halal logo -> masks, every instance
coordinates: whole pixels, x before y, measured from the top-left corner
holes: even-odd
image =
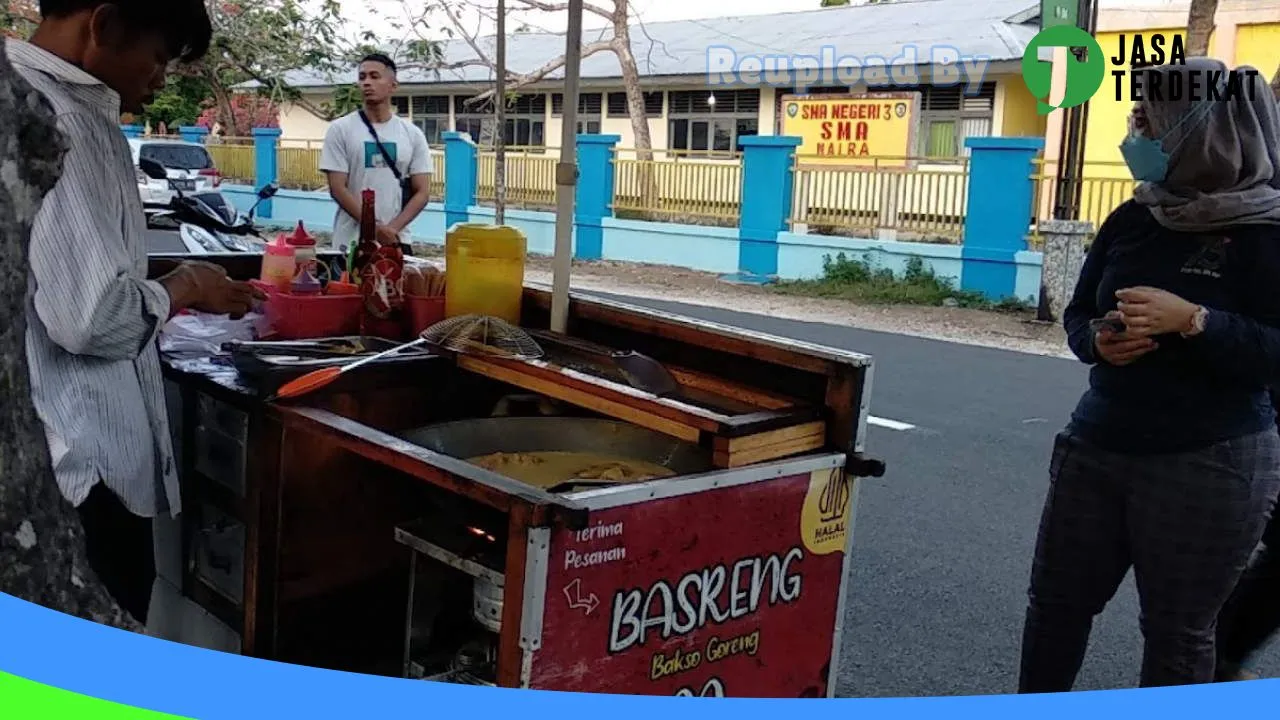
[[[787,112],[788,116],[793,118],[797,116],[798,112],[798,105],[795,103],[789,103],[787,108]]]
[[[835,468],[831,472],[820,494],[818,504],[821,522],[826,523],[835,522],[841,519],[848,504],[850,493],[849,481],[841,468]]]
[[[1038,99],[1037,108],[1039,114],[1044,115],[1055,109],[1076,107],[1086,102],[1101,88],[1106,72],[1106,65],[1101,46],[1095,38],[1083,29],[1070,25],[1057,25],[1043,30],[1028,44],[1022,59],[1022,73],[1024,81],[1033,96]],[[1052,61],[1042,61],[1039,57],[1041,48],[1051,48],[1065,47],[1071,49],[1066,55],[1066,89],[1062,99],[1058,105],[1050,104],[1053,69]]]
[[[905,116],[907,112],[907,107],[906,103],[898,103],[895,107],[895,113],[898,118],[901,118]]]

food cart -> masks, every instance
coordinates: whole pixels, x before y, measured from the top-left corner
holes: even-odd
[[[407,351],[364,367],[311,394],[286,403],[266,401],[285,379],[268,367],[249,379],[249,365],[230,366],[210,358],[166,358],[165,372],[183,488],[182,592],[232,629],[245,655],[335,669],[509,688],[690,696],[827,697],[835,694],[859,479],[883,475],[884,463],[863,456],[872,376],[872,358],[569,292],[582,0],[569,0],[561,158],[557,168],[556,249],[552,289],[513,287],[521,328],[553,330],[555,351],[537,358]],[[575,352],[575,346],[642,354],[661,363],[672,388],[644,390],[593,351]],[[258,267],[227,267],[235,278],[257,277]]]
[[[883,463],[863,457],[872,367],[868,356],[777,338],[594,297],[572,295],[567,309],[569,337],[641,353],[661,361],[681,386],[674,396],[649,395],[582,359],[550,354],[539,360],[408,352],[343,376],[332,385],[292,402],[266,402],[276,379],[247,379],[237,368],[212,358],[165,357],[165,372],[183,487],[183,593],[237,634],[244,655],[327,668],[505,687],[638,694],[791,697],[834,694],[859,478],[883,474]],[[535,484],[475,462],[481,455],[515,458],[542,451],[625,457],[666,470],[656,479]],[[524,292],[522,327],[548,327],[552,293],[532,286]]]

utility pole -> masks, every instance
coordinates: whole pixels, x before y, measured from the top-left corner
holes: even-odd
[[[1063,110],[1064,120],[1059,140],[1059,151],[1055,174],[1053,218],[1057,220],[1074,220],[1078,215],[1082,197],[1082,178],[1084,166],[1089,102]],[[1092,35],[1096,33],[1098,8],[1097,0],[1078,0],[1075,25]],[[1052,320],[1052,313],[1043,282],[1037,312],[1037,321],[1048,322]],[[1063,11],[1062,4],[1042,1],[1042,29],[1050,19],[1045,14],[1056,5],[1059,11]],[[1066,52],[1074,54],[1081,63],[1086,60],[1087,48],[1068,48]],[[1065,11],[1052,21],[1069,17]],[[1035,210],[1038,218],[1039,206]]]
[[[1088,102],[1066,109],[1063,128],[1060,139],[1060,148],[1057,172],[1054,211],[1054,219],[1067,220],[1075,219],[1080,206],[1089,106]],[[1092,35],[1096,33],[1098,6],[1097,0],[1079,0],[1078,26]],[[1083,62],[1086,58],[1087,48],[1072,48],[1067,51],[1073,53]]]

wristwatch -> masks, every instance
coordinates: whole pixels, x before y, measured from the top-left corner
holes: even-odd
[[[1180,333],[1185,338],[1194,337],[1204,332],[1208,314],[1208,310],[1203,306],[1199,306],[1192,315],[1188,329]]]

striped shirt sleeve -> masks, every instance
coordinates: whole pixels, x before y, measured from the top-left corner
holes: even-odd
[[[110,171],[116,151],[105,144],[92,118],[72,113],[59,116],[58,125],[70,146],[64,161],[61,178],[47,197],[33,225],[30,254],[31,270],[35,283],[34,308],[52,340],[70,353],[114,360],[134,359],[153,342],[170,312],[170,298],[162,284],[139,277],[137,265],[128,252],[121,219],[124,211],[118,174]]]

